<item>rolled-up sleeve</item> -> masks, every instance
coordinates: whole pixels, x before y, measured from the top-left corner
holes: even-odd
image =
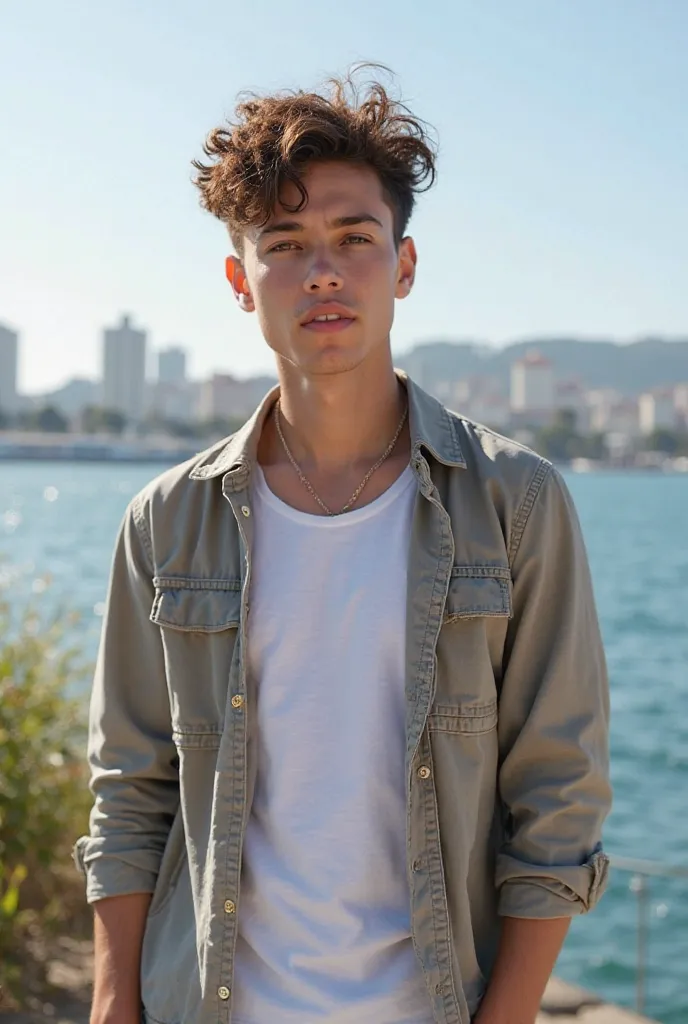
[[[105,897],[154,891],[160,862],[179,803],[178,763],[172,733],[163,652],[159,630],[149,619],[154,596],[152,557],[140,498],[133,499],[118,534],[111,572],[106,609],[90,704],[88,756],[91,774],[90,786],[94,799],[88,835],[79,838],[74,848],[75,862],[87,878],[86,893],[90,904]]]
[[[510,550],[513,585],[513,615],[507,635],[500,700],[499,730],[500,748],[499,789],[505,820],[505,841],[497,857],[496,882],[499,892],[499,911],[502,916],[542,919],[577,915],[592,909],[606,886],[608,859],[602,851],[601,830],[611,805],[608,740],[609,724],[609,696],[607,672],[587,557],[578,518],[565,483],[556,469],[543,462],[537,471],[513,527]]]

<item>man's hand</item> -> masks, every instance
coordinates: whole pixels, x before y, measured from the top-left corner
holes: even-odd
[[[94,971],[94,992],[90,1024],[140,1024],[141,1014],[140,969],[141,951],[151,894],[138,893],[99,900],[94,905],[94,944],[95,948]]]
[[[497,959],[488,988],[475,1020],[475,1024],[535,1024],[542,998],[570,925],[570,918],[544,920],[504,918]]]

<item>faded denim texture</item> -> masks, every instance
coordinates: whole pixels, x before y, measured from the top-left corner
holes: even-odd
[[[398,374],[409,393],[412,468],[418,483],[409,560],[406,640],[406,751],[408,872],[413,938],[436,1024],[467,1024],[479,1005],[494,960],[501,916],[544,918],[572,916],[593,908],[606,884],[608,861],[601,848],[601,827],[610,807],[607,674],[584,545],[570,495],[556,468],[525,448],[448,411],[404,375]],[[75,859],[87,876],[87,900],[137,892],[153,893],[143,947],[141,979],[145,1020],[162,1024],[229,1024],[233,960],[239,915],[242,844],[256,777],[255,697],[245,667],[252,532],[250,481],[262,425],[278,392],[274,390],[239,433],[154,481],[132,500],[119,533],[91,702],[89,751],[94,799],[89,833],[75,847]]]

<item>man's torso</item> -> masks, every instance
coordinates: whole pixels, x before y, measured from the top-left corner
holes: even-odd
[[[403,677],[403,778],[406,824],[405,862],[413,943],[436,1024],[467,1024],[480,1002],[499,938],[499,911],[514,916],[568,916],[593,906],[606,882],[606,859],[598,847],[601,823],[609,805],[605,736],[608,710],[604,662],[580,535],[564,486],[550,466],[531,452],[451,413],[407,379],[414,500],[407,568]],[[237,436],[157,479],[132,502],[118,541],[99,663],[92,697],[90,753],[97,804],[91,835],[78,841],[75,857],[88,875],[88,899],[154,888],[142,953],[142,995],[147,1019],[166,1024],[229,1024],[232,1014],[236,951],[243,911],[242,867],[260,760],[259,700],[250,668],[251,584],[256,536],[252,484],[258,436],[274,398],[271,394]]]
[[[378,500],[344,515],[330,518],[301,512],[282,503],[267,487],[262,471],[257,467],[253,490],[254,536],[248,636],[248,670],[254,684],[258,743],[256,786],[243,849],[241,913],[236,951],[233,1019],[239,1024],[316,1021],[430,1024],[429,999],[412,943],[406,858],[404,649],[407,565],[415,486],[409,467]]]

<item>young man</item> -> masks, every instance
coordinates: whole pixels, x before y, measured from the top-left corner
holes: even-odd
[[[240,308],[255,314],[277,361],[279,384],[239,433],[155,481],[132,501],[119,535],[91,707],[92,821],[76,849],[95,911],[96,962],[92,1024],[316,1024],[531,1024],[572,916],[592,908],[604,887],[608,865],[599,840],[609,805],[606,671],[583,542],[566,487],[552,465],[525,449],[455,414],[392,368],[390,337],[395,300],[407,298],[415,281],[416,249],[406,230],[416,192],[434,179],[435,157],[422,125],[377,86],[359,100],[339,84],[330,96],[300,93],[252,100],[237,108],[237,123],[211,132],[197,179],[204,205],[227,225],[237,254],[227,259],[227,275]]]

